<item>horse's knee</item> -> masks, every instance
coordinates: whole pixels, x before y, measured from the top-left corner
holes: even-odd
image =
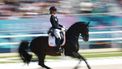
[[[78,55],[75,53],[65,53],[66,56],[69,56],[73,58],[78,58]]]
[[[72,53],[75,58],[81,59],[82,57],[79,53],[75,52]]]

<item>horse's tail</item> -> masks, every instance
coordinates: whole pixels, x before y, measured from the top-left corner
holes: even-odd
[[[20,57],[23,61],[25,63],[29,64],[31,60],[32,56],[32,55],[28,53],[29,43],[28,41],[22,41],[19,46],[18,51]]]

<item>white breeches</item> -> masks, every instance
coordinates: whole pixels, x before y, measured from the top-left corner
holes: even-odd
[[[59,29],[54,29],[54,34],[56,38],[60,38],[61,40],[61,35],[60,34],[61,30]]]

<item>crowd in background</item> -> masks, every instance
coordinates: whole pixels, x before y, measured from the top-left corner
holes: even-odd
[[[76,0],[78,1],[72,0],[34,0],[36,1],[32,0],[31,1],[27,0],[24,0],[20,1],[14,0],[0,0],[0,16],[32,16],[42,14],[46,14],[50,13],[48,11],[49,7],[53,5],[57,7],[58,9],[58,13],[72,14],[76,14],[91,13],[100,13],[115,12],[121,13],[122,9],[121,11],[122,7],[122,0]]]

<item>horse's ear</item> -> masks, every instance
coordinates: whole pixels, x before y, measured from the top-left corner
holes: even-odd
[[[88,21],[87,26],[89,26],[90,22],[89,23]]]

